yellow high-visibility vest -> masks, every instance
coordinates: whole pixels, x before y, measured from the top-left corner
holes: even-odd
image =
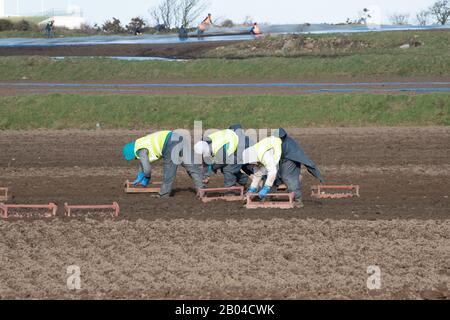
[[[136,140],[135,147],[134,151],[137,159],[139,159],[137,152],[142,149],[147,149],[149,156],[149,161],[154,162],[162,157],[162,152],[166,139],[171,132],[172,131],[159,131]]]
[[[268,151],[272,149],[274,150],[274,160],[276,164],[278,164],[281,158],[282,150],[282,141],[281,139],[277,137],[272,136],[266,138],[262,140],[253,147],[255,148],[257,155],[257,160],[265,166],[267,166],[265,162],[264,164],[263,158],[264,154]]]
[[[214,157],[218,153],[220,149],[227,145],[227,156],[230,156],[236,152],[239,141],[239,137],[233,130],[227,129],[223,130],[213,133],[207,137],[212,141],[211,147],[212,145],[212,153]]]

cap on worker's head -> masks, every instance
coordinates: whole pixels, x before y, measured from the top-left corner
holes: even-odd
[[[257,157],[257,152],[255,148],[253,147],[249,147],[243,151],[243,155],[242,160],[243,160],[243,164],[253,164],[258,162]]]
[[[124,158],[128,161],[134,160],[136,158],[135,151],[135,142],[131,142],[127,144],[126,144],[123,149],[123,154]]]
[[[243,129],[242,125],[240,124],[234,124],[232,125],[227,129],[229,129],[235,131],[240,130],[238,129]]]
[[[210,147],[208,143],[204,141],[198,141],[194,146],[194,151],[196,154],[201,155],[205,157],[207,157],[211,156],[211,151]]]

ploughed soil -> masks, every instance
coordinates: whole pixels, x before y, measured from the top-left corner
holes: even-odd
[[[103,45],[81,45],[59,46],[37,46],[15,47],[0,47],[0,56],[56,56],[119,56],[142,57],[158,57],[173,58],[188,59],[201,57],[204,53],[219,47],[226,45],[232,45],[239,41],[205,41],[205,42],[162,44],[125,44]]]
[[[10,187],[11,203],[55,203],[59,205],[58,218],[50,220],[16,220],[0,221],[0,264],[2,271],[0,278],[0,298],[305,298],[361,298],[450,299],[450,127],[398,128],[376,128],[344,128],[288,129],[321,169],[327,184],[357,184],[361,186],[361,197],[343,200],[315,200],[310,197],[310,186],[317,183],[304,171],[303,180],[304,208],[285,210],[274,209],[246,210],[241,203],[215,202],[204,204],[195,197],[191,182],[181,167],[172,199],[163,200],[147,195],[125,195],[122,182],[135,176],[137,167],[121,160],[121,148],[123,144],[150,131],[0,131],[0,186]],[[118,201],[121,208],[120,217],[114,220],[106,212],[79,216],[71,219],[63,217],[63,204],[104,204]],[[81,269],[81,291],[68,291],[66,267],[77,264]],[[378,266],[381,271],[381,286],[379,290],[368,290],[368,266]],[[216,175],[210,186],[221,186],[221,175]],[[154,177],[159,180],[161,168],[156,164]]]

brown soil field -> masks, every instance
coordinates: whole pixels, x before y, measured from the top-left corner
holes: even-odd
[[[189,59],[200,57],[206,52],[225,45],[230,45],[238,43],[238,41],[207,41],[203,42],[162,44],[125,44],[103,45],[81,45],[59,46],[37,46],[15,47],[0,47],[0,56],[120,56],[143,57],[159,57]]]
[[[168,298],[183,299],[206,298],[242,298],[299,299],[322,298],[345,299],[450,299],[450,127],[398,128],[372,127],[366,128],[346,128],[288,129],[321,168],[327,184],[360,184],[362,198],[341,200],[313,200],[309,194],[310,185],[317,183],[305,173],[303,187],[305,207],[288,210],[246,210],[241,203],[202,203],[196,199],[184,170],[180,169],[173,199],[163,200],[146,195],[125,195],[122,184],[125,180],[134,177],[137,168],[121,159],[121,146],[125,143],[150,131],[0,131],[0,186],[9,187],[12,195],[11,203],[41,203],[56,202],[60,207],[58,218],[50,220],[16,220],[0,221],[0,298]],[[81,204],[103,204],[118,201],[121,207],[121,216],[116,220],[92,216],[69,219],[62,216],[62,203]],[[82,288],[74,293],[66,288],[66,267],[77,264],[81,269]],[[367,288],[367,268],[373,264],[381,268],[381,289],[372,291]],[[216,176],[211,185],[220,187],[221,177]]]

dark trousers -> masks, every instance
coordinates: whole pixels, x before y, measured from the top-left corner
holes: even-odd
[[[301,165],[290,160],[284,159],[280,161],[278,175],[275,185],[279,186],[282,182],[288,187],[287,192],[295,192],[295,199],[297,200],[302,198],[301,189],[300,172],[301,174]]]

